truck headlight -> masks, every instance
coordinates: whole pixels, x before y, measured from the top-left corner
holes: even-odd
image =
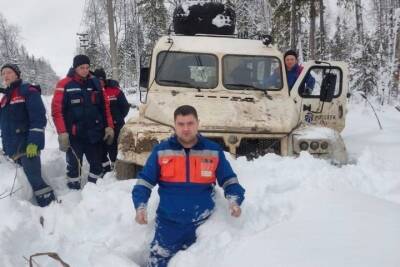
[[[310,145],[310,148],[313,150],[317,150],[319,147],[319,143],[316,141],[312,141]]]
[[[321,149],[326,150],[327,149],[329,145],[328,142],[325,141],[321,143]]]
[[[308,150],[309,145],[308,142],[304,141],[302,141],[299,145],[300,149],[304,151],[307,150]]]

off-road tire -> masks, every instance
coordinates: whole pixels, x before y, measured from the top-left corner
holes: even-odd
[[[138,174],[141,170],[143,167],[139,165],[133,163],[127,162],[121,160],[117,160],[115,164],[115,170],[116,176],[118,180],[135,179],[136,179]]]

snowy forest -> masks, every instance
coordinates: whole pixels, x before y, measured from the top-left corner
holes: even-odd
[[[273,36],[276,46],[283,52],[290,48],[300,51],[300,61],[317,60],[331,60],[346,61],[350,68],[350,91],[362,91],[374,97],[381,103],[397,103],[399,98],[400,46],[400,0],[337,0],[333,1],[315,0],[275,0],[215,1],[229,3],[236,9],[236,31],[238,35],[256,39],[262,34],[269,34]],[[109,75],[120,81],[123,87],[135,86],[141,63],[139,59],[150,54],[154,43],[160,36],[168,33],[172,26],[172,14],[175,7],[186,2],[192,3],[200,1],[186,0],[86,0],[82,19],[83,23],[82,32],[77,41],[77,53],[84,53],[90,56],[94,67],[104,67]],[[36,58],[28,53],[21,42],[17,26],[7,24],[4,17],[0,15],[0,63],[11,62],[20,64],[25,79],[41,85],[45,94],[51,92],[58,77],[44,58]]]
[[[331,60],[346,61],[350,67],[350,90],[361,90],[370,95],[376,96],[378,101],[389,103],[398,98],[399,93],[400,33],[400,0],[342,0],[334,1],[312,0],[269,0],[248,0],[244,1],[233,0],[213,2],[230,2],[236,10],[236,34],[250,38],[258,38],[260,34],[268,34],[272,35],[278,48],[282,51],[292,48],[300,51],[300,60]],[[92,58],[96,65],[105,67],[108,73],[119,79],[124,86],[131,86],[135,83],[140,63],[137,59],[151,52],[154,43],[162,34],[167,34],[171,26],[172,14],[175,7],[186,2],[200,2],[198,1],[172,0],[121,0],[117,1],[97,0],[88,0],[85,5],[84,18],[87,36],[80,52],[85,52]],[[112,50],[117,56],[114,65],[114,74],[111,60]]]
[[[21,42],[21,37],[17,26],[9,24],[0,12],[0,65],[7,63],[14,63],[19,66],[23,75],[23,79],[35,84],[41,85],[43,95],[44,94],[51,94],[58,79],[57,75],[45,58],[37,58],[29,53]]]

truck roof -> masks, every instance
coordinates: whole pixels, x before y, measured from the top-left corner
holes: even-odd
[[[283,54],[274,46],[267,46],[263,44],[261,40],[241,39],[235,37],[225,36],[195,35],[195,36],[178,35],[162,36],[155,47],[158,51],[163,50],[177,51],[188,52],[196,52],[216,54],[230,54],[253,55],[262,55],[275,56],[281,58]],[[169,38],[173,40],[173,44],[170,49],[171,43],[168,42]]]

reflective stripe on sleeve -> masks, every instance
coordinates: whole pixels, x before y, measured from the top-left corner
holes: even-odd
[[[233,177],[224,182],[224,184],[222,186],[225,191],[225,189],[226,187],[233,184],[238,183],[239,183],[238,179],[237,177]]]
[[[143,179],[138,179],[136,185],[140,185],[144,186],[149,189],[151,190],[155,187],[153,185]]]

